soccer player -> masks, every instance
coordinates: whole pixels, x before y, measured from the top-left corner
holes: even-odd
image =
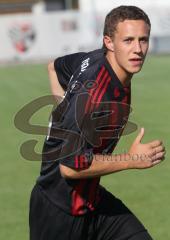
[[[86,53],[82,52],[61,57],[50,63],[48,69],[52,92],[56,99],[60,99],[59,105],[52,111],[48,135],[45,140],[43,149],[41,173],[31,194],[30,207],[30,240],[37,240],[116,240],[148,240],[152,239],[143,225],[129,209],[117,198],[99,184],[101,176],[129,169],[144,169],[152,167],[158,164],[164,159],[165,149],[162,142],[157,140],[143,144],[144,128],[142,128],[127,153],[123,153],[119,155],[114,154],[114,150],[126,124],[130,110],[130,89],[132,76],[141,70],[148,48],[151,25],[148,17],[144,11],[134,6],[121,6],[114,9],[106,16],[104,30],[103,45],[102,49]]]

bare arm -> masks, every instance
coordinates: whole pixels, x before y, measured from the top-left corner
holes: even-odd
[[[63,177],[67,178],[71,178],[75,179],[80,178],[91,178],[106,175],[111,173],[116,172],[123,170],[128,169],[128,166],[127,161],[123,160],[128,157],[126,156],[128,155],[118,155],[117,156],[111,155],[94,155],[92,162],[92,163],[89,168],[82,170],[75,170],[64,165],[60,164],[60,171]]]
[[[52,94],[55,98],[56,100],[60,102],[63,97],[63,96],[65,92],[61,85],[60,84],[58,80],[58,78],[56,72],[54,68],[54,62],[50,62],[48,65],[48,73],[50,84]]]
[[[63,177],[68,178],[76,179],[81,178],[88,178],[106,175],[109,174],[123,170],[130,169],[143,169],[152,167],[156,165],[161,162],[164,158],[165,154],[165,149],[161,141],[157,140],[150,142],[146,144],[142,144],[141,141],[144,135],[144,129],[141,129],[141,131],[133,143],[128,153],[127,154],[113,155],[94,155],[92,163],[90,167],[86,169],[78,171],[60,164],[60,170]]]

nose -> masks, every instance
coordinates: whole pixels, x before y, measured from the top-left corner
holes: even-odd
[[[134,44],[134,52],[137,53],[141,53],[142,52],[141,45],[139,41],[136,41]]]

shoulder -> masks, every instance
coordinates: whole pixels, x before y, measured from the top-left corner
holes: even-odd
[[[70,80],[67,93],[72,93],[72,94],[78,90],[80,90],[78,93],[83,92],[84,92],[84,89],[86,89],[85,91],[91,87],[95,81],[101,70],[103,65],[104,65],[104,53],[103,49],[97,49],[99,50],[92,51],[85,54],[82,60],[82,61],[79,62],[79,66],[78,67],[72,76]]]
[[[96,49],[98,50],[91,51],[85,54],[87,55],[84,55],[83,60],[83,62],[87,64],[89,66],[94,65],[96,62],[96,64],[101,61],[102,61],[102,60],[104,56],[104,50],[102,49]]]
[[[75,77],[75,78],[80,77],[82,81],[86,80],[90,78],[95,78],[100,70],[100,69],[104,63],[104,53],[103,49],[99,49],[87,53],[83,58],[79,65],[79,67],[76,72]]]

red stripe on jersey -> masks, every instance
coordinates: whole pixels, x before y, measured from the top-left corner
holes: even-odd
[[[78,169],[79,167],[78,156],[75,156],[75,168]]]
[[[115,87],[114,92],[114,97],[116,98],[120,96],[120,89],[117,87]]]
[[[125,96],[123,100],[121,101],[124,103],[130,104],[131,102],[131,94],[130,87],[124,87]]]
[[[80,155],[79,158],[80,165],[80,169],[83,169],[84,165],[83,167],[84,163],[83,165],[84,161],[84,155]]]
[[[83,211],[85,203],[83,198],[82,197],[82,192],[84,188],[84,186],[86,182],[86,180],[81,180],[76,187],[75,187],[73,192],[72,193],[72,209],[71,211],[73,215],[80,215],[84,214],[84,209]]]
[[[85,108],[85,113],[88,113],[89,111],[90,106],[92,102],[91,100],[93,96],[93,94],[95,90],[93,87],[89,92],[90,95],[87,101]],[[98,84],[105,70],[105,68],[103,65],[99,73],[100,74],[98,74],[95,82]]]
[[[127,95],[123,98],[122,103],[127,103],[128,102],[128,98]]]
[[[100,178],[97,178],[93,179],[91,184],[90,187],[89,193],[88,206],[91,210],[94,210],[94,205],[96,198],[97,194],[96,192],[98,185],[98,184],[100,180]]]
[[[89,166],[87,157],[85,157],[84,162],[85,169],[86,168]]]
[[[98,98],[98,100],[96,104],[96,107],[98,107],[98,105],[99,105],[102,98],[107,89],[108,85],[111,80],[111,77],[109,76],[106,81],[104,85],[104,87],[101,92]]]
[[[79,156],[75,156],[75,167],[76,169],[80,168],[81,169],[89,167],[88,166],[88,160],[86,156],[84,155],[77,155]]]
[[[106,71],[101,81],[100,82],[100,83],[97,90],[93,96],[92,97],[92,103],[95,104],[95,102],[99,93],[102,88],[102,87],[105,83],[106,79],[108,75],[108,72]],[[95,105],[91,105],[91,110],[93,110],[94,106]]]

